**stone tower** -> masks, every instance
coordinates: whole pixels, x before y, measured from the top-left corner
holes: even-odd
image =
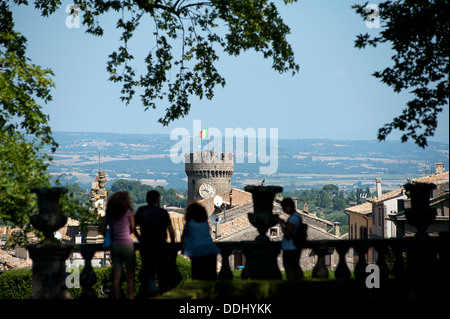
[[[98,171],[98,173],[95,180],[92,184],[91,189],[89,196],[90,204],[90,210],[93,211],[97,208],[97,214],[101,216],[105,216],[106,210],[107,199],[108,193],[106,189],[105,190],[107,180],[105,171]],[[103,242],[103,237],[98,232],[98,226],[88,226],[88,231],[86,237],[86,243],[90,244],[101,243]]]
[[[188,179],[188,203],[194,201],[200,200],[223,192],[231,188],[231,179],[234,169],[234,154],[230,153],[221,153],[210,151],[201,151],[203,152],[191,153],[186,154],[185,159],[185,169]]]
[[[96,208],[99,215],[103,216],[105,215],[107,199],[108,193],[106,189],[105,190],[107,180],[105,171],[99,171],[94,182],[92,184],[90,194],[90,206],[92,210]]]

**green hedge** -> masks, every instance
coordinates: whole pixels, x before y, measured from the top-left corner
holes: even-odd
[[[32,289],[32,269],[22,269],[20,270],[10,270],[0,275],[0,299],[27,299],[30,297]],[[112,270],[111,266],[106,268],[93,268],[97,278],[97,282],[93,287],[94,290],[99,298],[108,298],[112,296]],[[191,278],[191,270],[190,261],[180,256],[177,256],[177,266],[182,278],[180,285],[186,280]],[[137,253],[136,264],[135,289],[136,295],[139,290],[140,285],[139,278],[139,273],[141,269],[141,258]],[[72,288],[68,290],[73,299],[79,298],[81,292],[81,288]],[[123,282],[122,287],[124,294],[127,290],[126,278],[123,274],[122,278]],[[80,273],[83,271],[80,268]]]
[[[97,283],[93,287],[94,290],[99,298],[111,298],[113,293],[112,280],[112,270],[111,266],[106,268],[94,268],[94,271],[97,277]],[[191,265],[190,261],[178,255],[176,260],[177,268],[180,273],[182,281],[181,280],[180,285],[188,279],[191,279]],[[136,256],[135,289],[135,296],[137,296],[139,291],[140,285],[140,281],[139,274],[141,270],[142,266],[141,258],[138,252]],[[69,291],[73,299],[75,299],[79,297],[81,293],[81,288],[70,288]],[[124,272],[121,279],[122,281],[122,296],[125,297],[126,296],[127,288],[126,276]]]
[[[18,270],[13,270],[5,272],[0,275],[0,299],[27,299],[30,297],[32,289],[32,269],[20,269]]]
[[[13,270],[5,272],[0,275],[0,299],[26,299],[30,297],[32,288],[32,269],[23,269],[21,270]],[[99,298],[110,298],[112,295],[112,267],[105,268],[93,268],[97,277],[97,281],[93,288]],[[181,274],[182,280],[178,287],[180,287],[187,281],[188,287],[190,287],[189,279],[191,279],[191,265],[190,261],[178,255],[176,261],[178,270]],[[141,260],[139,254],[137,254],[136,263],[135,292],[136,296],[140,288],[139,273],[141,269]],[[68,290],[74,299],[79,298],[81,292],[81,288],[72,288]],[[240,281],[242,270],[232,270],[234,281]],[[312,278],[312,271],[304,271],[304,279],[308,281],[315,281]],[[127,290],[126,278],[122,276],[123,283],[122,285],[124,296]],[[286,280],[285,272],[282,270],[282,281]],[[244,295],[252,291],[253,288],[247,291],[249,287],[245,286],[246,287]],[[334,272],[330,272],[330,277],[334,279]],[[242,287],[237,282],[237,287]],[[238,293],[242,288],[237,289]],[[83,271],[80,268],[80,273]]]

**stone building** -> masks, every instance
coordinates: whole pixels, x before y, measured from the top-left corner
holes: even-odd
[[[436,163],[436,174],[422,177],[412,180],[413,183],[432,183],[437,187],[429,193],[430,207],[436,209],[436,215],[434,220],[426,231],[430,236],[436,236],[442,232],[449,232],[449,172],[443,171],[443,167],[440,166],[441,163]],[[398,212],[394,212],[388,215],[389,220],[396,224],[396,237],[407,237],[414,236],[417,231],[415,227],[409,224],[405,215],[405,209],[411,208],[411,203],[409,198],[399,202],[399,207]]]
[[[16,269],[31,268],[32,264],[32,263],[31,259],[27,256],[25,258],[18,255],[17,252],[19,250],[27,252],[25,248],[21,247],[13,251],[5,251],[0,249],[0,272]]]
[[[230,153],[221,153],[210,151],[201,151],[203,152],[191,153],[186,154],[185,159],[185,169],[188,179],[188,203],[210,197],[227,190],[231,189],[231,179],[234,169],[234,154]]]
[[[365,199],[372,204],[372,223],[371,228],[369,231],[369,238],[387,238],[396,237],[396,226],[394,222],[388,219],[388,215],[398,212],[398,204],[399,200],[407,199],[404,188],[400,188],[390,192],[377,196]]]
[[[251,193],[245,191],[240,189],[235,188],[231,188],[224,191],[225,192],[218,193],[213,196],[196,201],[201,204],[206,208],[208,215],[215,213],[219,213],[224,210],[233,207],[247,203],[252,202],[252,197]],[[222,200],[223,204],[219,207],[214,206],[214,199],[219,195]]]
[[[403,187],[384,194],[378,193],[376,197],[367,198],[367,202],[372,204],[371,214],[372,218],[368,236],[370,238],[381,238],[402,237],[405,231],[404,224],[401,230],[397,230],[398,223],[395,218],[397,216],[401,219],[403,218],[398,214],[403,211],[405,203],[409,202],[404,188]],[[438,210],[438,218],[435,220],[442,225],[436,227],[436,231],[448,227],[448,199],[449,171],[442,171],[441,166],[437,165],[437,169],[435,174],[422,177],[411,180],[412,183],[431,183],[437,186],[430,194],[430,198],[435,206]]]
[[[372,203],[367,202],[362,204],[356,205],[345,209],[345,213],[349,216],[349,239],[360,239],[369,238],[372,222]]]

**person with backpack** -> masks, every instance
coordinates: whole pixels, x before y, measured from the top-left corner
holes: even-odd
[[[283,260],[283,264],[286,274],[288,280],[302,280],[303,274],[299,264],[300,260],[301,247],[301,243],[306,240],[306,226],[302,221],[302,217],[296,210],[294,201],[290,198],[286,198],[281,202],[281,206],[284,212],[290,216],[286,222],[282,218],[277,218],[284,236],[282,240]]]

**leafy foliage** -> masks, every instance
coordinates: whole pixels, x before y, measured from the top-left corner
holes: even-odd
[[[0,125],[2,128],[2,133],[8,135],[16,135],[19,129],[23,130],[28,134],[32,135],[36,138],[40,145],[50,145],[53,152],[56,148],[57,144],[53,139],[51,135],[51,130],[48,124],[48,116],[43,113],[40,106],[37,104],[36,99],[40,100],[46,103],[52,99],[50,91],[54,86],[53,82],[50,78],[53,74],[51,70],[42,68],[30,63],[26,56],[26,38],[19,33],[14,31],[14,24],[11,12],[7,3],[3,0],[0,4],[0,102],[1,107],[0,111]]]
[[[299,70],[299,66],[295,63],[293,50],[285,37],[291,32],[280,16],[274,3],[263,0],[213,0],[209,1],[193,0],[128,0],[118,1],[74,0],[74,4],[80,8],[86,32],[98,36],[103,35],[103,29],[99,21],[99,17],[111,11],[121,12],[123,17],[118,19],[116,26],[122,33],[120,47],[109,55],[107,65],[110,81],[122,84],[121,100],[129,104],[139,89],[140,98],[145,110],[150,108],[154,109],[161,104],[167,105],[165,115],[157,121],[166,126],[172,121],[189,113],[191,107],[190,96],[213,99],[215,86],[225,86],[225,80],[215,66],[218,59],[217,48],[222,48],[226,53],[236,56],[242,52],[251,49],[261,52],[265,58],[272,58],[274,69],[279,72],[291,71],[295,75]],[[130,64],[134,58],[129,49],[129,44],[136,30],[145,18],[153,20],[154,28],[148,32],[153,38],[154,46],[150,48],[145,58],[146,68],[145,72],[139,72]],[[52,0],[36,0],[35,4],[45,17],[53,13],[60,7],[60,1]],[[283,0],[285,4],[295,2],[295,0]]]
[[[178,190],[171,188],[166,190],[161,186],[157,186],[155,189],[151,186],[143,184],[139,181],[133,181],[120,179],[111,184],[111,192],[124,191],[129,191],[132,201],[134,205],[139,206],[146,205],[146,196],[147,192],[154,189],[158,191],[163,197],[167,206],[173,206],[182,207],[186,206],[187,198],[182,196],[181,195]]]
[[[30,60],[26,55],[26,38],[21,34],[15,31],[12,13],[7,2],[0,0],[0,124],[1,128],[0,135],[0,223],[19,227],[22,231],[16,232],[16,236],[9,239],[11,245],[23,245],[27,243],[29,233],[36,230],[30,226],[30,217],[38,213],[36,195],[29,192],[32,187],[50,187],[52,183],[47,170],[52,157],[49,153],[53,153],[58,146],[52,135],[51,129],[48,122],[49,117],[42,112],[42,108],[39,103],[46,103],[52,100],[51,89],[55,86],[51,78],[53,72],[49,69],[43,69],[39,66],[32,64]],[[89,211],[87,207],[83,207],[74,199],[72,194],[63,195],[60,201],[60,210],[71,217],[82,221],[82,226],[96,218]],[[27,2],[18,0],[15,3],[22,4]]]
[[[179,0],[175,1],[145,0],[104,1],[76,0],[72,8],[78,7],[83,13],[83,21],[88,33],[100,36],[104,33],[98,18],[109,11],[122,11],[122,18],[117,21],[117,28],[123,31],[120,40],[124,43],[108,57],[107,67],[111,81],[123,84],[122,100],[129,104],[137,88],[142,89],[141,100],[145,108],[156,108],[157,101],[166,100],[169,104],[164,117],[158,120],[164,125],[189,112],[191,105],[188,98],[192,95],[212,99],[216,85],[225,85],[225,80],[218,72],[215,66],[217,60],[216,45],[233,56],[251,48],[263,53],[264,57],[273,59],[273,68],[281,73],[291,70],[295,73],[300,68],[294,63],[292,50],[285,38],[289,30],[280,17],[274,4],[263,1],[218,1],[202,2]],[[24,230],[23,237],[14,243],[26,244],[28,231],[32,231],[29,218],[37,212],[35,195],[28,191],[33,187],[49,187],[48,161],[52,159],[48,152],[53,153],[58,146],[52,136],[48,121],[39,104],[51,101],[52,71],[32,64],[26,55],[26,38],[14,30],[13,16],[8,3],[0,1],[0,103],[3,107],[0,111],[1,138],[0,155],[1,170],[0,175],[0,222],[20,227]],[[145,60],[147,67],[146,73],[139,75],[131,65],[133,57],[128,50],[128,43],[144,16],[151,18],[155,26],[153,33],[155,46],[150,49]],[[94,222],[95,216],[70,194],[62,196],[60,204],[62,212],[81,221],[83,226],[89,222]],[[52,14],[62,5],[60,0],[34,0],[35,7],[45,16]],[[166,198],[172,197],[175,205],[183,205],[176,192],[168,190]],[[220,29],[219,20],[229,30],[223,37],[214,31]],[[16,5],[28,5],[28,1],[12,0]],[[181,50],[175,55],[176,40]],[[178,69],[175,76],[170,75],[173,68]]]
[[[26,299],[30,297],[32,289],[32,269],[19,269],[17,270],[10,270],[0,275],[0,299]],[[113,294],[112,292],[113,288],[112,281],[113,280],[112,267],[98,268],[97,267],[93,268],[96,276],[96,282],[93,287],[94,290],[99,298],[112,298]],[[179,255],[176,258],[176,262],[177,268],[181,276],[181,281],[178,286],[180,286],[186,281],[191,279],[191,262]],[[135,284],[136,293],[138,293],[140,285],[140,272],[142,268],[142,262],[140,257],[140,253],[136,253],[136,261]],[[81,293],[81,288],[70,288],[68,290],[72,298],[76,299],[80,297]],[[123,295],[127,291],[126,278],[124,273],[122,277],[123,282],[122,289]],[[83,268],[77,270],[82,273]]]
[[[31,143],[26,141],[24,137],[18,133],[14,133],[10,135],[0,132],[1,139],[0,148],[0,222],[11,224],[23,228],[23,232],[18,232],[19,237],[15,238],[17,243],[22,244],[26,244],[26,234],[31,231],[30,220],[31,215],[37,213],[36,195],[30,193],[30,188],[48,186],[49,182],[49,177],[46,172],[48,164],[45,163],[43,158],[38,155],[38,148]]]
[[[48,166],[47,161],[52,158],[41,150],[46,146],[50,146],[53,152],[57,146],[51,135],[51,131],[48,122],[48,118],[42,111],[36,100],[46,102],[51,100],[50,90],[53,86],[51,79],[52,72],[30,63],[26,56],[26,40],[24,36],[14,30],[14,24],[8,4],[2,0],[0,4],[0,103],[0,124],[1,128],[0,137],[0,222],[11,224],[22,228],[24,232],[17,232],[18,237],[14,238],[16,243],[23,244],[27,241],[27,234],[31,229],[29,219],[32,214],[36,213],[36,200],[35,195],[30,193],[30,187],[49,187],[49,176],[46,172]]]
[[[366,198],[373,195],[368,187],[364,190],[358,186],[355,192],[355,189],[346,194],[336,185],[332,184],[326,184],[320,189],[295,190],[294,193],[285,195],[297,197],[297,201],[298,209],[303,209],[305,202],[308,206],[308,212],[316,215],[321,218],[334,222],[339,222],[341,227],[341,235],[348,231],[348,217],[344,212],[345,209],[356,204],[358,205],[366,202]]]
[[[364,48],[368,45],[375,47],[380,44],[390,42],[395,53],[392,57],[394,65],[383,70],[375,72],[374,76],[393,88],[395,92],[410,90],[414,97],[407,105],[400,116],[394,118],[392,122],[385,124],[378,132],[378,140],[385,140],[394,128],[403,132],[401,139],[404,143],[410,138],[418,145],[423,148],[427,145],[427,138],[433,136],[438,123],[437,116],[449,102],[449,24],[450,6],[448,0],[429,0],[425,1],[409,0],[384,1],[378,5],[382,30],[379,36],[372,37],[368,34],[359,34],[355,43],[355,47]],[[353,6],[357,13],[365,19],[374,12],[365,11],[367,4]]]
[[[0,275],[0,299],[26,299],[30,298],[32,289],[32,269],[19,269],[17,270],[11,270],[4,273]]]

